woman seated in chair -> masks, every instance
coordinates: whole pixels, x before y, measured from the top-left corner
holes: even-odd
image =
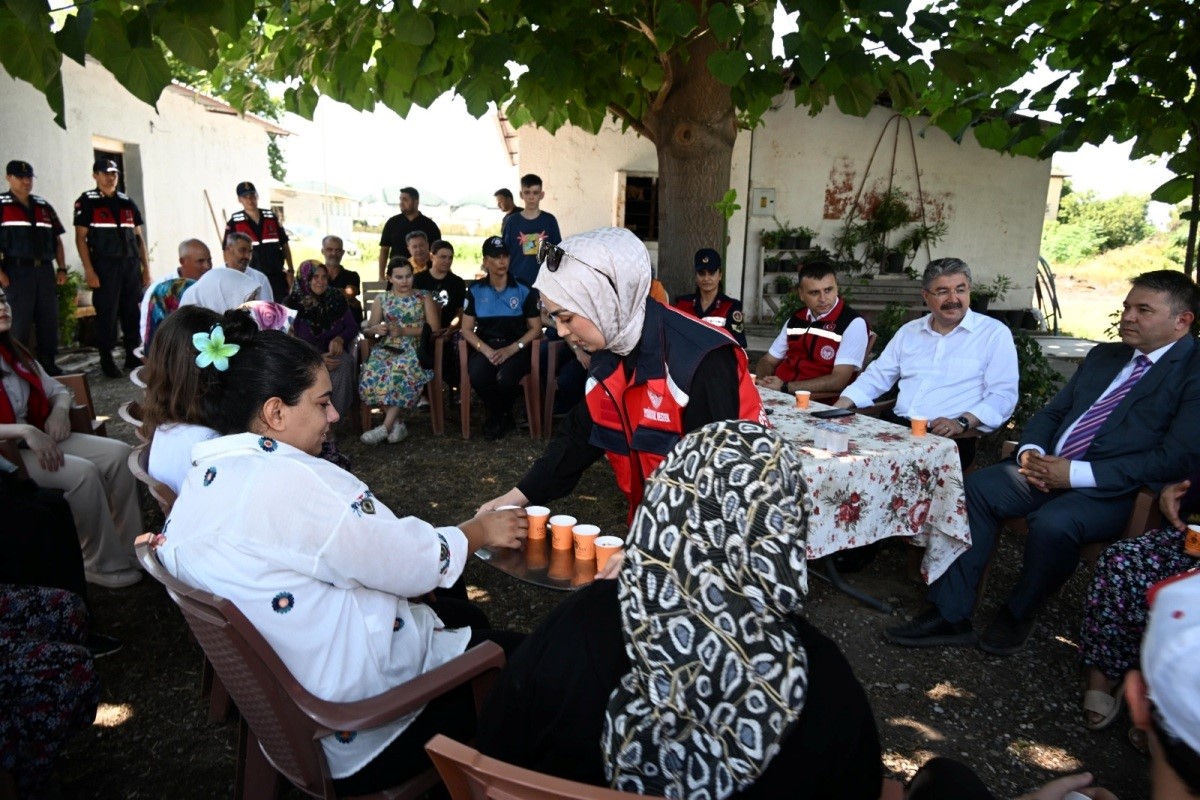
[[[30,478],[43,488],[63,490],[71,509],[79,536],[87,581],[113,589],[128,586],[141,580],[132,545],[141,528],[141,515],[134,478],[126,466],[131,447],[116,440],[72,431],[69,417],[72,395],[62,384],[50,377],[31,354],[10,335],[12,319],[5,292],[0,291],[0,438],[24,442],[20,454]]]
[[[392,258],[388,265],[389,291],[376,295],[369,316],[362,327],[364,333],[380,338],[372,346],[370,355],[363,367],[359,383],[359,393],[364,403],[386,407],[382,425],[363,433],[361,439],[365,444],[398,443],[407,437],[407,427],[400,417],[402,410],[416,408],[427,384],[433,379],[433,372],[420,366],[417,354],[416,344],[426,322],[440,331],[439,312],[431,297],[414,292],[412,264],[403,257]]]
[[[356,395],[355,375],[357,366],[355,344],[359,334],[359,325],[343,293],[329,290],[328,272],[323,264],[314,260],[307,260],[300,265],[290,293],[284,301],[285,305],[297,311],[293,332],[295,336],[313,345],[321,352],[333,384],[333,404],[339,415],[344,417],[351,411]]]
[[[807,495],[798,454],[775,433],[751,422],[729,421],[709,424],[680,441],[648,481],[626,542],[625,560],[615,580],[599,580],[563,601],[513,655],[483,711],[477,741],[481,752],[513,764],[560,777],[657,797],[878,799],[883,777],[879,739],[867,696],[838,647],[801,616],[806,580]]]
[[[604,454],[608,456],[620,488],[629,500],[630,519],[641,497],[643,481],[684,434],[711,422],[728,419],[766,421],[759,396],[748,369],[745,351],[725,334],[687,314],[647,298],[651,277],[650,256],[644,244],[630,231],[620,228],[604,228],[573,236],[554,246],[545,240],[538,258],[542,266],[535,284],[545,310],[568,345],[591,354],[586,397],[568,416],[561,432],[516,487],[483,505],[481,511],[506,505],[544,504],[571,492],[586,469]]]
[[[502,238],[496,236],[485,239],[482,249],[485,277],[469,286],[462,317],[462,337],[469,347],[468,370],[470,386],[479,396],[488,414],[482,434],[489,440],[499,440],[516,428],[512,404],[521,392],[520,382],[531,370],[531,344],[541,336],[541,320],[538,308],[538,293],[509,275],[510,254]]]
[[[1200,510],[1200,474],[1190,479],[1168,485],[1160,492],[1159,505],[1167,526],[1109,545],[1097,560],[1086,598],[1080,638],[1080,657],[1087,670],[1084,701],[1085,723],[1090,730],[1101,730],[1110,726],[1120,714],[1124,700],[1124,677],[1127,672],[1139,666],[1140,647],[1148,616],[1147,590],[1153,585],[1174,575],[1200,568],[1200,559],[1184,550],[1187,517]],[[1144,747],[1144,732],[1131,727],[1130,738]]]
[[[208,271],[184,292],[180,300],[179,306],[198,305],[220,313],[239,307],[244,303],[256,300],[261,289],[260,284],[254,279],[235,269],[225,268],[216,268]]]
[[[197,338],[203,422],[221,435],[193,446],[194,465],[167,522],[158,555],[167,570],[186,583],[229,599],[255,625],[299,682],[312,693],[329,701],[352,701],[374,696],[451,660],[485,637],[511,648],[517,635],[486,631],[486,618],[470,604],[439,597],[434,607],[407,600],[456,583],[469,553],[481,546],[515,547],[524,535],[525,519],[519,510],[488,514],[454,526],[437,527],[415,518],[397,518],[358,478],[315,457],[329,428],[339,418],[330,401],[331,382],[321,354],[309,344],[279,332],[230,323]],[[422,746],[435,731],[468,738],[475,728],[469,688],[437,699],[420,713],[377,728],[341,733],[321,741],[340,794],[363,794],[399,783],[427,766]]]

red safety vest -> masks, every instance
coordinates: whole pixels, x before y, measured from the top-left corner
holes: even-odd
[[[612,370],[605,378],[595,375],[589,379],[585,400],[593,423],[591,443],[605,450],[619,486],[629,499],[629,522],[642,496],[644,482],[685,433],[683,414],[696,368],[708,353],[722,347],[731,347],[737,361],[739,418],[769,425],[749,370],[745,351],[724,331],[705,325],[686,313],[651,300],[647,304],[646,320],[634,369],[628,376],[623,361],[615,358]]]
[[[829,314],[818,321],[809,321],[807,308],[794,314],[787,323],[788,350],[783,360],[775,369],[775,375],[785,382],[802,381],[830,374],[845,331],[851,323],[862,316],[844,303],[844,299],[839,297],[838,302]]]

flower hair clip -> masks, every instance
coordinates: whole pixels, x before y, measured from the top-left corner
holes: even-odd
[[[211,365],[219,371],[223,372],[227,370],[229,365],[229,358],[239,352],[240,345],[232,343],[226,343],[222,326],[218,324],[213,327],[211,333],[200,332],[193,335],[192,340],[194,346],[199,352],[195,360],[196,366],[202,369]]]

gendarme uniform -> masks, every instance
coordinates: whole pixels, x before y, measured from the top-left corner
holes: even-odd
[[[288,242],[288,236],[280,220],[272,210],[258,208],[259,219],[256,223],[244,209],[233,213],[227,223],[225,234],[226,242],[231,233],[243,233],[252,239],[252,253],[250,265],[265,274],[270,282],[275,298],[284,298],[289,294],[289,288],[285,272],[286,265],[284,247]],[[253,185],[245,182],[239,185],[239,193],[247,186],[253,192]]]
[[[9,280],[6,292],[12,315],[12,336],[28,346],[32,326],[37,328],[37,353],[39,360],[52,374],[57,372],[54,362],[57,351],[58,336],[57,303],[54,266],[58,238],[65,231],[53,207],[43,198],[30,193],[26,206],[11,191],[0,194],[0,266]],[[33,169],[27,162],[13,161],[8,164],[8,174],[20,177],[33,177]]]
[[[115,344],[118,321],[122,332],[124,348],[128,354],[140,345],[139,307],[143,289],[141,279],[141,260],[137,229],[145,223],[137,204],[125,193],[117,191],[110,197],[106,197],[96,188],[81,193],[74,206],[74,226],[87,228],[87,247],[93,268],[100,280],[100,287],[93,292],[93,304],[96,310],[96,344],[101,353],[110,353]]]

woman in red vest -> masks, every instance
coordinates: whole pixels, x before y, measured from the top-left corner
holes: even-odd
[[[651,279],[650,253],[634,234],[624,228],[604,228],[567,238],[559,245],[544,243],[538,258],[542,267],[533,286],[541,292],[543,307],[568,345],[592,355],[585,400],[570,413],[560,433],[516,487],[483,505],[482,511],[505,505],[543,504],[572,492],[584,470],[602,456],[608,456],[619,486],[629,499],[630,516],[642,497],[643,483],[683,435],[716,420],[743,419],[766,424],[761,402],[748,368],[745,352],[731,337],[687,314],[648,298]]]

